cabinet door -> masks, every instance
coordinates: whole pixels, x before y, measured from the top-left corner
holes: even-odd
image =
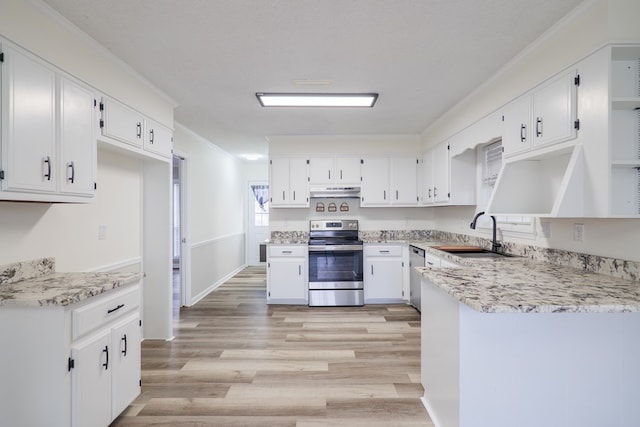
[[[143,132],[144,118],[141,114],[130,108],[118,102],[111,99],[104,99],[101,105],[103,115],[101,123],[102,135],[139,147],[143,146]]]
[[[5,178],[1,181],[3,190],[21,190],[33,192],[56,192],[56,130],[55,121],[56,73],[35,58],[7,46],[3,47],[4,63],[0,68],[2,72],[2,168]]]
[[[113,364],[113,354],[111,346],[111,329],[106,329],[87,340],[72,347],[72,357],[75,361],[75,368],[72,372],[72,423],[73,427],[96,426],[107,426],[111,420],[111,376]]]
[[[289,158],[272,158],[270,161],[270,193],[272,206],[285,205],[289,202]]]
[[[502,142],[505,156],[521,153],[529,149],[531,145],[531,131],[530,127],[531,105],[531,98],[528,94],[517,99],[506,105],[503,114],[504,115]]]
[[[334,170],[334,159],[330,157],[309,158],[309,184],[329,184],[334,182],[335,175]]]
[[[309,205],[308,190],[308,166],[306,158],[291,158],[289,161],[289,183],[290,195],[289,204],[291,205],[305,207]]]
[[[414,157],[393,157],[391,160],[391,203],[402,205],[416,205],[418,201],[417,176],[418,160]]]
[[[576,137],[576,131],[574,124],[576,117],[576,85],[574,80],[576,76],[576,72],[569,72],[558,77],[534,91],[532,96],[533,104],[533,148],[547,144],[562,142]]]
[[[304,259],[302,258],[272,258],[269,262],[269,267],[268,271],[269,277],[269,299],[294,300],[299,300],[306,299],[308,294],[308,288],[306,281],[307,274]]]
[[[80,195],[93,196],[95,191],[96,170],[97,166],[96,149],[97,143],[94,128],[95,110],[94,105],[95,97],[90,88],[62,76],[60,80],[60,150],[59,175],[61,179],[60,192]]]
[[[365,276],[364,291],[365,303],[378,301],[382,302],[392,300],[402,300],[403,296],[403,268],[402,259],[397,257],[390,257],[386,258],[383,257],[379,258],[371,258],[365,261]]]
[[[437,145],[433,150],[433,196],[435,203],[444,203],[449,201],[449,148],[448,143],[444,142]]]
[[[389,159],[386,157],[377,158],[364,158],[361,167],[362,180],[361,197],[361,206],[382,205],[389,204]]]
[[[126,409],[129,404],[140,394],[141,362],[141,341],[139,319],[139,314],[137,313],[115,325],[112,329],[111,340],[113,372],[112,379],[112,409],[111,418],[115,418]]]
[[[423,158],[423,177],[424,193],[423,204],[434,204],[433,189],[433,149],[429,149],[431,150],[426,151]]]
[[[360,157],[340,157],[335,159],[335,182],[347,185],[351,184],[355,185],[359,185],[361,181],[360,162]]]
[[[145,137],[143,145],[144,149],[162,156],[169,158],[172,156],[173,136],[171,129],[164,126],[157,122],[150,119],[145,119]]]

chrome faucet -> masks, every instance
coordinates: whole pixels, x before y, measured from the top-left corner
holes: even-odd
[[[499,247],[502,245],[498,243],[497,244],[496,233],[496,220],[495,216],[491,215],[490,216],[491,218],[493,223],[492,238],[492,247],[491,251],[493,252],[497,252]],[[477,219],[481,216],[485,214],[485,213],[486,212],[482,211],[476,214],[473,219],[470,225],[470,228],[475,230],[476,229],[476,225]]]

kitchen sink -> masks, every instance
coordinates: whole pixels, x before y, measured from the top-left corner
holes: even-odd
[[[459,257],[466,258],[497,258],[514,257],[514,255],[507,254],[494,252],[477,246],[435,246],[432,248],[445,252],[450,253]]]

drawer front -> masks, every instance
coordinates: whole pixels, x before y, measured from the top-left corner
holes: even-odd
[[[402,246],[397,245],[389,246],[380,246],[375,245],[371,246],[365,246],[365,256],[402,256]]]
[[[103,296],[95,297],[96,300],[79,308],[72,310],[72,339],[76,339],[81,336],[126,314],[139,307],[140,303],[140,288],[137,284],[122,290],[115,290],[108,292]]]
[[[269,246],[269,257],[303,257],[307,255],[308,250],[307,246]]]

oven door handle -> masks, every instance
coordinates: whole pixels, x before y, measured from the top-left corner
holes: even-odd
[[[323,251],[363,251],[363,245],[310,245],[308,247],[310,252]]]

